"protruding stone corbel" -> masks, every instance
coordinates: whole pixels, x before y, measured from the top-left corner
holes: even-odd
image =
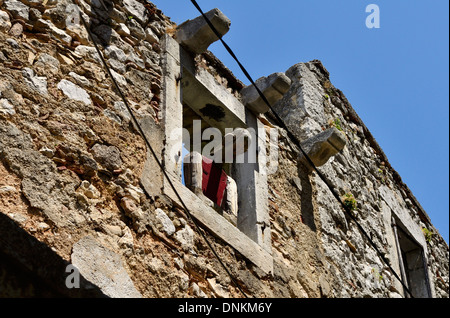
[[[333,156],[334,156],[344,149],[346,143],[346,139],[344,134],[337,129],[333,127],[313,137],[302,143],[302,148],[317,168],[318,167],[323,166]],[[306,166],[310,166],[303,154],[300,154],[300,159]]]
[[[176,36],[177,42],[191,52],[198,54],[205,52],[211,44],[219,40],[202,15],[192,20],[188,20],[180,25],[177,29]],[[205,13],[206,16],[222,37],[229,31],[232,22],[217,8]]]
[[[283,73],[275,73],[267,77],[263,77],[254,82],[267,99],[270,104],[273,105],[280,100],[289,89],[291,84],[291,80]],[[244,88],[241,92],[243,104],[250,108],[250,109],[256,113],[265,113],[270,110],[267,104],[266,104],[258,93],[254,85],[251,85]]]

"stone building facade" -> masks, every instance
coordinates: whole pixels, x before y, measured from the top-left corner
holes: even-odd
[[[449,297],[448,245],[433,226],[427,214],[390,164],[382,150],[343,94],[331,84],[327,71],[320,61],[301,63],[258,80],[257,85],[317,167],[345,202],[352,204],[353,219],[346,213],[252,86],[246,87],[206,48],[217,39],[202,17],[177,26],[152,4],[144,0],[0,0],[0,232],[0,296],[146,297],[243,297],[242,291],[252,297],[338,298],[351,297],[409,297],[390,269],[398,274],[416,297]],[[234,186],[226,185],[231,210],[222,209],[186,185],[198,179],[183,180],[184,167],[201,170],[183,162],[183,142],[204,151],[205,142],[195,143],[195,121],[200,122],[200,132],[212,127],[225,136],[228,129],[253,131],[246,152],[255,151],[254,162],[230,163],[224,169]],[[206,14],[223,36],[230,28],[230,21],[217,9]],[[89,34],[93,36],[108,67],[104,65]],[[370,240],[377,245],[390,268],[371,245]],[[366,231],[370,239],[363,235],[358,225]],[[233,279],[227,274],[220,261],[226,266]]]

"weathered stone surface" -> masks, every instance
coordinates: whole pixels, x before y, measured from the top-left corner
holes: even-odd
[[[72,77],[76,82],[76,83],[82,87],[87,87],[92,86],[92,85],[89,80],[85,77],[73,72],[70,72],[68,75]]]
[[[120,101],[114,103],[114,108],[121,118],[123,120],[127,123],[131,120],[131,116],[124,102]]]
[[[113,8],[113,10],[109,13],[111,18],[115,20],[118,23],[122,23],[126,22],[127,18],[126,14],[122,11],[119,10],[115,8]]]
[[[91,184],[86,180],[83,180],[81,183],[80,187],[77,190],[77,192],[80,192],[84,194],[87,198],[92,199],[98,199],[101,195],[101,193]]]
[[[104,45],[114,44],[117,45],[122,42],[120,35],[110,26],[109,25],[101,24],[93,29],[94,34],[97,35],[98,39]]]
[[[11,28],[11,24],[9,16],[5,11],[0,10],[0,30],[1,32],[5,32],[9,30]]]
[[[66,26],[66,19],[68,19],[68,13],[70,12],[66,12],[66,7],[70,4],[74,4],[69,1],[65,0],[60,0],[55,7],[47,9],[43,14],[42,17],[47,20],[51,20],[55,26],[63,30]]]
[[[14,106],[6,99],[0,99],[0,113],[12,115],[16,114]]]
[[[145,23],[147,22],[147,18],[148,16],[147,11],[143,4],[135,0],[124,0],[123,2],[124,8],[129,15],[134,19],[141,23]]]
[[[119,255],[107,248],[91,236],[86,236],[74,244],[71,256],[71,262],[79,271],[82,276],[96,286],[100,288],[105,295],[115,298],[141,298],[142,296],[136,288],[129,276]]]
[[[63,79],[58,83],[57,88],[59,89],[70,99],[82,102],[88,105],[92,104],[92,102],[88,93],[83,89],[70,81]]]
[[[29,218],[27,216],[15,213],[9,213],[8,216],[16,222],[20,224],[23,224],[29,220]]]
[[[1,186],[0,189],[0,194],[5,194],[9,193],[18,191],[14,188],[15,187],[10,186]]]
[[[34,26],[34,27],[37,31],[44,32],[49,32],[64,43],[65,45],[70,46],[73,38],[64,31],[55,26],[51,21],[45,20],[41,18],[41,19],[37,20]]]
[[[164,211],[158,208],[158,209],[155,210],[155,214],[156,218],[159,222],[162,227],[162,230],[169,236],[173,235],[174,234],[176,230],[174,224]]]
[[[272,106],[283,97],[284,94],[288,92],[291,84],[291,80],[283,73],[275,73],[267,77],[263,77],[254,82],[255,84],[264,95],[271,106]],[[249,86],[244,88],[241,92],[243,103],[256,113],[265,113],[269,110],[269,106],[263,101],[254,85]]]
[[[31,22],[34,22],[42,18],[42,14],[39,10],[35,8],[31,8],[29,14],[29,18]]]
[[[324,89],[315,75],[304,62],[293,66],[285,73],[291,80],[292,84],[289,90],[280,101],[272,105],[275,110],[298,140],[303,141],[316,135],[322,132],[322,127],[328,125],[327,118],[323,105],[323,100],[326,93]]]
[[[57,59],[50,55],[46,53],[41,53],[38,57],[36,61],[33,66],[39,74],[51,74],[56,75],[60,70],[60,63]]]
[[[40,77],[36,76],[33,70],[29,68],[24,68],[22,72],[25,81],[32,89],[37,91],[39,93],[45,95],[47,94],[47,81],[46,77]]]
[[[191,227],[187,224],[183,229],[176,232],[174,236],[175,240],[179,242],[181,244],[182,248],[189,251],[193,251],[195,234]]]
[[[161,194],[163,185],[163,175],[156,160],[151,152],[147,149],[144,169],[140,178],[140,183],[149,195],[154,196]],[[156,155],[161,159],[164,147],[164,135],[160,126],[156,124],[150,116],[145,116],[138,120]]]
[[[29,18],[29,7],[22,3],[22,2],[15,0],[6,0],[4,3],[4,8],[11,13],[14,18],[17,19],[28,20]]]
[[[124,23],[120,23],[116,30],[118,34],[122,35],[123,36],[129,36],[131,33],[129,29]]]
[[[20,37],[23,32],[24,29],[21,23],[15,23],[9,31],[9,34],[15,37]]]
[[[117,147],[113,146],[109,146],[97,144],[91,149],[93,155],[95,159],[99,162],[106,168],[112,171],[118,169],[122,166],[122,160],[120,156],[120,151]]]
[[[98,62],[96,63],[101,63],[101,60],[95,48],[95,47],[83,45],[80,45],[75,48],[75,52],[81,57],[86,59],[89,61]]]
[[[127,24],[130,33],[127,35],[131,35],[141,40],[145,39],[146,37],[146,33],[144,29],[142,27],[135,19],[132,19],[128,21],[128,26]]]
[[[124,74],[126,71],[126,65],[118,61],[113,59],[109,59],[108,62],[110,66],[112,69],[120,74]]]
[[[6,43],[10,45],[12,48],[16,49],[20,49],[20,47],[17,41],[11,38],[7,38],[9,39],[6,39]]]
[[[114,78],[117,84],[123,88],[125,88],[127,85],[127,81],[125,77],[118,73],[113,70],[110,70],[112,75]]]
[[[33,149],[31,137],[25,134],[12,124],[0,122],[0,157],[12,171],[22,179],[21,183],[23,195],[26,197],[31,207],[41,210],[47,218],[56,225],[61,227],[74,226],[78,224],[82,224],[85,220],[82,214],[76,208],[75,203],[75,188],[77,182],[72,180],[65,175],[59,174],[53,162],[43,155]]]
[[[155,33],[153,32],[151,28],[147,28],[145,31],[145,40],[152,44],[155,43],[159,43],[159,39]]]
[[[340,152],[344,148],[346,144],[346,140],[344,135],[340,131],[335,128],[331,128],[318,135],[313,137],[302,143],[302,147],[308,156],[312,161],[317,168],[323,165],[333,156]],[[308,165],[305,158],[304,160],[306,165]],[[301,160],[303,160],[303,155],[301,155]]]
[[[111,120],[115,122],[120,125],[122,125],[122,120],[115,112],[108,109],[107,109],[103,111],[103,114]]]
[[[89,45],[90,39],[88,32],[85,27],[83,23],[79,20],[79,11],[74,9],[73,5],[69,5],[66,9],[65,14],[65,30],[73,39],[73,40],[77,41],[83,45]],[[81,14],[88,25],[90,24],[90,17],[86,13],[82,12]]]
[[[189,50],[197,54],[205,52],[210,45],[220,39],[214,34],[214,33],[207,23],[203,16],[200,16],[192,20],[189,20],[180,25],[177,30],[176,37],[178,42]],[[221,36],[225,35],[230,29],[231,21],[218,9],[213,9],[205,14],[217,30]]]
[[[125,52],[121,49],[114,45],[111,45],[107,47],[104,52],[106,57],[112,59],[114,59],[118,61],[123,63],[126,62],[127,58],[127,56]]]

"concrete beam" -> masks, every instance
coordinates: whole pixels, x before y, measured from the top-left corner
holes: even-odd
[[[345,135],[337,129],[333,127],[313,137],[302,143],[302,147],[303,149],[314,164],[317,167],[323,166],[330,158],[340,152],[345,147],[346,143]],[[308,163],[302,154],[300,154],[300,160],[304,162],[306,165],[310,165]]]
[[[218,84],[214,76],[206,70],[201,68],[197,68],[191,55],[181,47],[180,54],[181,52],[182,74],[181,85],[183,89],[183,102],[187,104],[191,108],[211,126],[219,129],[224,133],[226,128],[246,127],[246,115],[244,105],[222,85]]]
[[[188,50],[197,54],[205,52],[211,44],[219,40],[202,15],[192,20],[188,20],[180,25],[177,29],[176,36],[177,41]],[[221,36],[225,35],[229,30],[232,22],[218,9],[213,9],[205,14],[212,24],[217,30]]]
[[[267,77],[263,77],[259,79],[255,82],[256,85],[264,95],[271,105],[273,105],[280,100],[283,96],[289,89],[291,84],[291,80],[283,73],[275,73]],[[244,88],[241,92],[243,104],[250,108],[253,112],[258,113],[265,113],[270,110],[267,105],[259,95],[257,90],[253,84]]]
[[[268,274],[273,274],[273,257],[265,250],[214,210],[210,207],[206,206],[204,202],[187,188],[178,180],[172,179],[174,185],[193,217],[203,226],[216,236],[231,246],[264,272]],[[179,199],[170,186],[166,185],[164,193],[170,197],[177,205],[181,206]],[[166,179],[165,183],[169,183]]]

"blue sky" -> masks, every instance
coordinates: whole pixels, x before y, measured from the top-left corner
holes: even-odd
[[[232,23],[230,31],[224,38],[254,79],[276,72],[283,72],[296,63],[319,59],[330,73],[333,85],[342,90],[358,114],[372,133],[386,154],[391,164],[397,171],[430,216],[434,225],[447,242],[449,241],[449,17],[449,0],[301,0],[239,0],[197,0],[204,11],[217,7],[229,17]],[[177,24],[195,17],[199,14],[189,0],[153,0],[155,4]],[[244,83],[249,84],[236,64],[218,42],[209,48]],[[367,29],[365,22],[368,14],[365,9],[368,4],[379,5],[381,24],[379,29]]]

